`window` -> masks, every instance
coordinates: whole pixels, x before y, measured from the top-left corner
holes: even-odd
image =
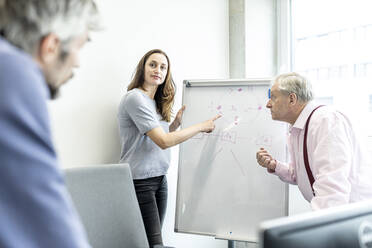
[[[292,46],[290,50],[292,61],[292,70],[304,75],[312,82],[317,102],[325,104],[333,104],[353,119],[357,120],[358,128],[364,135],[368,143],[369,148],[372,152],[372,13],[372,1],[366,0],[290,0],[292,34],[290,39]]]

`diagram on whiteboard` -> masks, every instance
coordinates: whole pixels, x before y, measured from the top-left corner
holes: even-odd
[[[210,117],[217,114],[223,115],[219,120],[219,126],[222,127],[212,134],[200,133],[192,138],[199,139],[207,138],[212,136],[219,137],[221,141],[236,144],[238,139],[249,139],[242,130],[250,126],[254,125],[257,120],[259,120],[260,115],[267,115],[266,104],[265,99],[261,99],[263,95],[254,90],[253,86],[247,86],[243,87],[231,87],[225,88],[220,92],[204,106],[199,106],[208,108],[204,113],[210,113]],[[260,135],[255,138],[255,144],[260,145],[271,146],[272,136]]]

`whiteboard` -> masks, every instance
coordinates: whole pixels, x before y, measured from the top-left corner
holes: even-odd
[[[288,215],[288,186],[274,175],[270,175],[267,170],[259,166],[256,161],[256,153],[260,147],[265,147],[277,160],[286,161],[286,140],[287,124],[271,120],[270,112],[266,107],[270,85],[270,79],[247,79],[245,80],[224,80],[184,81],[183,90],[183,103],[186,107],[182,122],[182,127],[186,127],[213,117],[218,114],[223,115],[215,123],[217,128],[211,133],[201,133],[197,135],[180,145],[175,224],[175,232],[199,234],[214,236],[221,239],[236,240],[256,242],[258,238],[257,230],[259,222]]]

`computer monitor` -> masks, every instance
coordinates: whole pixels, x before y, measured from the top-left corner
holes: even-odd
[[[346,205],[308,213],[266,221],[260,224],[259,233],[259,246],[262,248],[350,248],[358,247],[365,248],[372,248],[372,201],[366,201],[364,202],[354,203]]]

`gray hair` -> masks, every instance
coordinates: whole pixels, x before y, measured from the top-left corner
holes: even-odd
[[[290,94],[295,93],[300,101],[305,102],[305,103],[310,101],[313,100],[314,95],[312,90],[312,86],[310,82],[305,77],[298,74],[299,73],[292,72],[290,73],[281,74],[274,79],[274,83],[278,83],[278,87],[280,90]]]
[[[95,4],[93,0],[0,0],[0,33],[7,40],[14,45],[31,54],[36,52],[41,39],[51,33],[56,34],[62,43],[62,49],[73,37],[81,34],[88,30],[96,30],[100,28],[98,12]]]

